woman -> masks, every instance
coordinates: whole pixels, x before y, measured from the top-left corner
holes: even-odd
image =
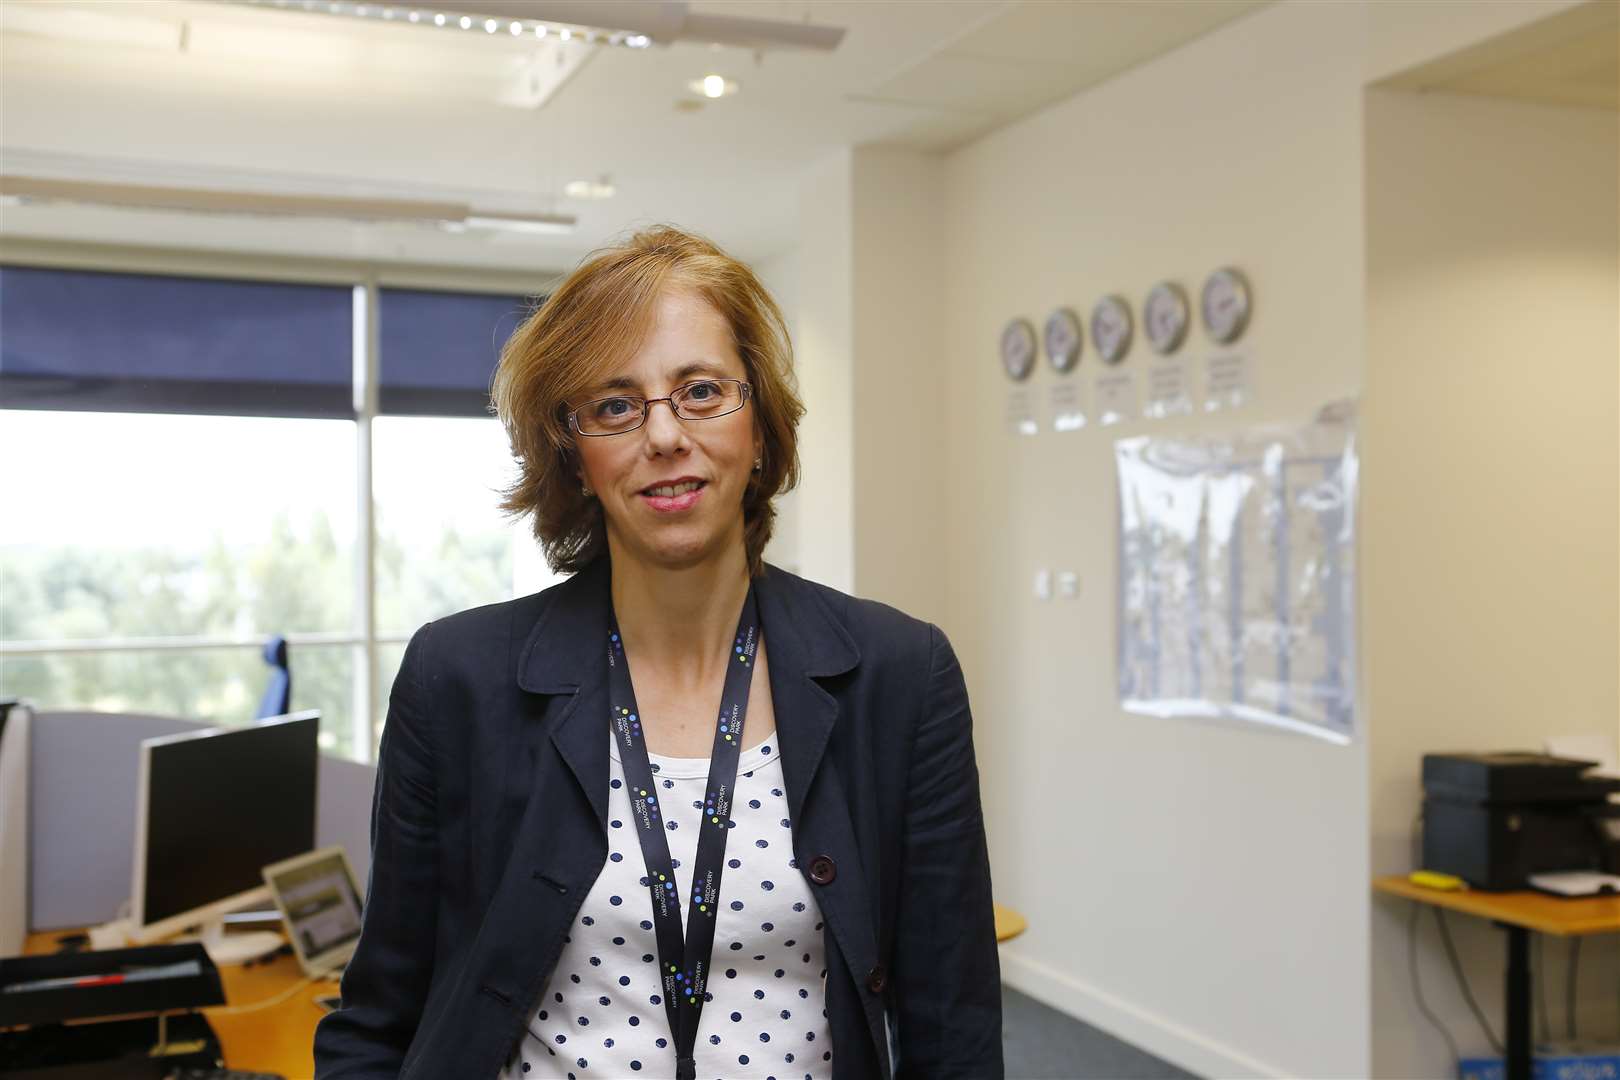
[[[379,760],[365,929],[343,980],[343,1006],[320,1023],[315,1048],[320,1077],[632,1077],[982,1078],[1002,1076],[999,969],[969,709],[961,670],[942,631],[876,602],[859,600],[763,563],[776,494],[797,482],[797,401],[781,313],[753,274],[707,241],[659,227],[596,255],[575,271],[507,343],[493,393],[521,469],[504,507],[529,514],[551,566],[574,575],[543,593],[430,622],[412,638],[393,689]]]

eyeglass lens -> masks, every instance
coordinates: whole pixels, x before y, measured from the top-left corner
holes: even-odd
[[[743,402],[741,382],[736,380],[714,380],[691,383],[681,387],[669,396],[678,416],[684,419],[706,419],[721,416],[740,408]],[[576,411],[576,423],[583,434],[611,434],[632,430],[643,423],[647,408],[646,399],[630,396],[616,396],[588,402]]]

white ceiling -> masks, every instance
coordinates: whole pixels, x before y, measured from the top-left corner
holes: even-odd
[[[559,269],[625,228],[667,220],[702,230],[744,258],[764,259],[792,247],[799,179],[810,164],[844,145],[893,144],[934,151],[949,149],[1178,46],[1261,5],[1264,0],[1029,0],[815,0],[702,0],[694,11],[831,24],[849,31],[837,51],[767,53],[684,43],[644,50],[599,47],[541,108],[514,105],[537,46],[527,39],[183,0],[109,4],[78,0],[4,0],[0,23],[0,168],[6,173],[193,187],[454,199],[493,209],[567,212],[580,218],[575,234],[561,237],[454,235],[428,227],[213,217],[111,208],[29,205],[0,207],[0,236],[505,267]],[[604,203],[562,198],[566,181],[610,174],[619,194]],[[699,104],[685,84],[713,72],[742,85],[736,97]]]
[[[1384,86],[1415,91],[1460,93],[1553,105],[1589,107],[1620,111],[1620,5],[1611,0],[1593,0],[1384,81]]]

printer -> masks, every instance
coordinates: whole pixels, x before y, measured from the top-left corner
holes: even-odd
[[[1610,792],[1620,792],[1620,778],[1588,774],[1598,763],[1527,752],[1428,754],[1422,758],[1423,800],[1422,855],[1425,869],[1456,875],[1477,889],[1503,891],[1527,888],[1532,874],[1568,871],[1620,872],[1620,805],[1609,802]]]

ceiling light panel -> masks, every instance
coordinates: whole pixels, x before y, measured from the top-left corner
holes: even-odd
[[[149,12],[162,9],[104,6],[98,8],[36,3],[0,3],[0,32],[99,44],[163,50],[177,52],[181,50],[184,28],[183,20],[154,17]]]
[[[501,35],[514,38],[552,39],[581,47],[604,46],[644,49],[653,43],[647,34],[586,24],[515,17],[505,13],[517,14],[510,4],[503,5],[487,2],[480,11],[462,4],[420,5],[357,3],[347,0],[221,0],[228,3],[317,15],[324,15],[489,36]]]

